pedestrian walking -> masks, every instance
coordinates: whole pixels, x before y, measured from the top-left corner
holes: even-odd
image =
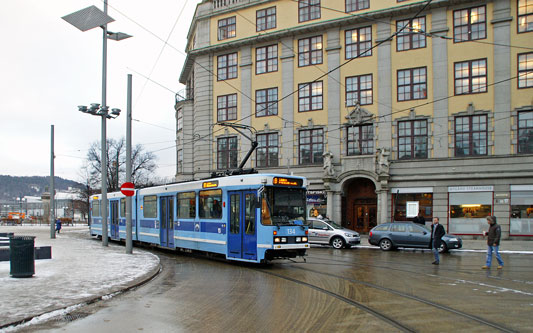
[[[501,234],[501,227],[497,223],[495,216],[489,216],[486,218],[489,225],[489,229],[488,232],[483,231],[483,234],[488,236],[487,243],[488,246],[485,266],[482,267],[482,269],[488,269],[491,267],[492,259],[492,253],[494,252],[499,265],[496,269],[502,269],[504,264],[504,263],[499,253],[499,249]]]
[[[438,266],[440,261],[439,254],[439,249],[441,244],[442,238],[445,234],[445,231],[443,226],[439,224],[439,220],[438,216],[433,218],[433,223],[431,227],[431,238],[430,242],[431,248],[433,252],[435,260],[435,261],[431,263]]]
[[[59,234],[62,227],[61,225],[61,221],[62,220],[58,219],[56,221],[56,230],[58,234]]]

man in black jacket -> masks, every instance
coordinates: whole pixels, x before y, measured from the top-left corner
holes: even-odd
[[[443,226],[439,224],[439,220],[438,216],[433,218],[433,223],[431,229],[431,238],[430,242],[431,248],[434,254],[435,260],[432,264],[437,265],[439,265],[439,249],[441,244],[442,238],[445,234],[445,231]]]

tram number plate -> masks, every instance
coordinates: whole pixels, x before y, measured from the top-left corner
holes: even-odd
[[[289,235],[294,234],[296,234],[296,230],[294,229],[288,229],[288,233]]]

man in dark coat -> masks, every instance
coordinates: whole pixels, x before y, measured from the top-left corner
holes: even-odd
[[[488,248],[487,252],[486,265],[481,268],[485,269],[489,269],[491,267],[492,259],[492,254],[494,251],[499,264],[498,269],[502,269],[504,264],[502,259],[499,253],[499,249],[501,234],[501,227],[497,224],[495,216],[489,216],[486,218],[489,225],[489,228],[488,232],[484,232],[488,237],[487,242]]]
[[[418,215],[413,219],[413,222],[418,224],[425,225],[425,218],[423,216],[421,210]]]
[[[438,216],[433,218],[433,223],[431,229],[431,238],[430,242],[431,248],[434,254],[435,260],[432,264],[437,265],[439,265],[439,249],[441,244],[442,238],[445,234],[445,231],[443,226],[439,224],[439,220]]]

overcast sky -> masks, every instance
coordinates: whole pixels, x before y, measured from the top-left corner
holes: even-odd
[[[102,102],[102,30],[98,28],[82,32],[60,18],[93,4],[103,11],[103,0],[17,0],[4,2],[0,14],[0,36],[3,46],[0,55],[0,148],[0,174],[16,176],[50,176],[50,139],[51,125],[55,126],[55,176],[80,181],[79,172],[91,143],[99,141],[101,136],[101,118],[78,112],[76,106]],[[134,37],[119,42],[108,40],[108,67],[107,104],[113,108],[119,108],[124,112],[116,119],[107,121],[107,137],[119,140],[126,135],[126,114],[127,74],[133,74],[133,145],[142,143],[146,150],[155,152],[158,166],[157,177],[172,177],[175,173],[175,135],[174,94],[185,87],[178,82],[185,56],[186,37],[196,6],[201,0],[162,0],[152,1],[130,0],[109,0],[108,15],[116,20],[107,26],[110,31],[127,33]]]

